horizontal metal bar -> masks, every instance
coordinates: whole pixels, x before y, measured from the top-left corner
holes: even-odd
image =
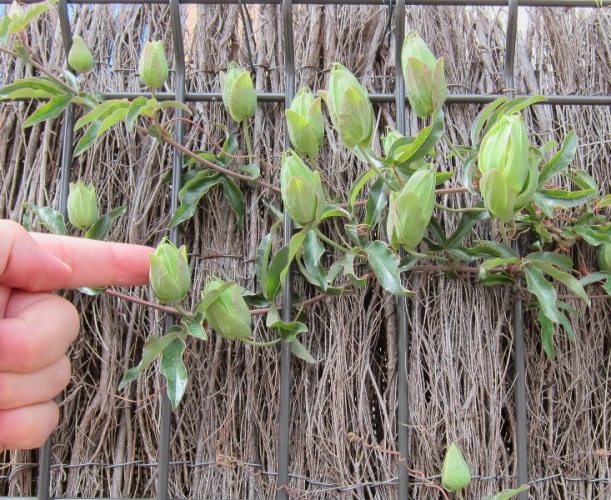
[[[556,95],[544,96],[547,100],[537,104],[564,105],[594,105],[598,106],[611,105],[611,94],[597,96],[591,95],[582,96],[570,95]],[[449,94],[445,104],[485,104],[493,101],[504,94]],[[221,102],[221,93],[186,93],[186,102]],[[285,93],[258,93],[257,98],[259,103],[285,103]],[[119,92],[103,93],[106,99],[127,99],[131,100],[142,95],[148,98],[153,96],[149,93]],[[395,95],[388,93],[384,94],[373,93],[368,95],[373,103],[395,103]],[[159,100],[172,100],[175,94],[167,92],[157,92],[154,97]]]
[[[520,2],[520,7],[582,7],[597,8],[611,5],[611,0],[525,0]],[[431,6],[508,6],[508,0],[411,0],[408,5]],[[354,6],[365,5],[371,5],[388,6],[388,0],[294,0],[292,4],[327,5],[350,5]],[[280,5],[282,0],[188,0],[179,2],[184,5],[193,4],[213,5],[217,4],[225,5],[242,3],[256,5]],[[67,3],[74,4],[168,4],[168,0],[69,0]],[[13,0],[0,0],[0,4],[10,4]],[[40,0],[26,0],[22,3],[34,3]]]

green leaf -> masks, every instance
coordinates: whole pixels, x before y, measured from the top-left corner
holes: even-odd
[[[575,155],[578,144],[578,139],[574,131],[570,131],[564,139],[562,146],[559,150],[541,169],[539,176],[538,189],[541,189],[550,178],[566,169],[573,159]]]
[[[236,215],[238,227],[242,228],[245,209],[244,200],[244,196],[242,192],[233,180],[225,175],[221,175],[219,178],[221,184],[223,188],[223,193],[225,198]]]
[[[445,172],[436,172],[435,175],[435,185],[438,186],[443,184],[452,178],[456,174],[456,170],[451,170],[453,171]]]
[[[548,319],[555,323],[560,323],[560,313],[556,306],[557,294],[552,284],[546,280],[542,272],[529,263],[525,263],[524,269],[527,281],[527,289],[536,296],[539,302],[542,311]]]
[[[163,101],[158,104],[158,108],[160,109],[171,108],[179,109],[185,112],[189,115],[192,115],[192,111],[190,109],[187,105],[183,103],[178,101],[174,101],[170,100],[171,101]]]
[[[545,353],[550,360],[555,360],[556,355],[554,343],[555,325],[549,318],[548,319],[540,308],[537,317],[541,327],[541,341],[542,347]]]
[[[98,131],[102,124],[102,121],[95,121],[90,125],[85,133],[78,142],[74,150],[73,156],[79,156],[83,152],[90,148],[96,140]]]
[[[306,226],[300,231],[294,234],[291,238],[288,246],[289,248],[288,259],[284,268],[280,272],[279,278],[280,282],[284,282],[286,276],[289,270],[291,264],[295,257],[302,248],[303,244],[307,235],[311,230],[310,226]]]
[[[96,134],[96,140],[100,137],[108,130],[113,126],[127,118],[128,108],[121,108],[116,110],[111,114],[104,119],[101,124]]]
[[[85,234],[85,238],[99,240],[104,240],[106,237],[111,227],[113,221],[126,213],[126,207],[122,206],[109,212],[97,220]]]
[[[32,77],[17,80],[11,84],[0,88],[0,100],[12,99],[31,98],[51,99],[56,96],[62,95],[66,96],[66,89],[61,86],[56,82],[49,78],[45,77]]]
[[[303,333],[308,330],[307,326],[301,322],[290,322],[286,323],[282,321],[274,321],[273,323],[266,325],[270,328],[274,328],[278,330],[283,340],[288,341],[293,341],[299,333]]]
[[[564,255],[558,253],[552,252],[534,252],[527,255],[524,259],[533,262],[542,262],[554,265],[563,269],[567,272],[573,268],[573,263],[572,259]]]
[[[263,237],[256,251],[255,268],[256,276],[258,277],[260,289],[266,292],[267,288],[267,281],[269,260],[272,247],[272,236],[283,221],[279,220],[271,226],[270,232]]]
[[[334,205],[326,205],[324,210],[320,218],[321,221],[332,217],[344,217],[349,219],[352,217],[350,213],[344,209],[338,206]]]
[[[409,147],[397,160],[398,164],[398,168],[404,169],[414,162],[423,158],[430,153],[441,137],[444,129],[443,124],[444,115],[441,106],[438,106],[432,114],[432,124],[421,130]]]
[[[142,109],[147,105],[147,99],[143,96],[139,96],[131,102],[126,117],[126,127],[129,132],[133,131],[136,120],[140,114]]]
[[[77,289],[79,290],[78,291],[86,295],[91,296],[96,296],[101,294],[105,292],[106,288],[107,287],[81,287]]]
[[[381,241],[378,240],[365,244],[364,248],[367,253],[367,259],[380,283],[384,289],[394,295],[404,297],[412,295],[414,293],[406,289],[401,284],[401,279],[398,269],[399,265],[399,261],[396,255],[389,250],[387,244]]]
[[[509,247],[500,243],[495,242],[486,240],[476,240],[478,247],[487,251],[490,255],[498,257],[506,258],[515,257],[519,257],[515,251]]]
[[[343,270],[343,275],[349,278],[356,288],[362,288],[367,282],[367,278],[357,276],[354,269],[354,261],[357,255],[361,252],[361,248],[353,248],[331,266],[328,276],[328,281],[333,282],[336,276]]]
[[[556,280],[566,285],[570,289],[579,297],[586,302],[587,305],[590,305],[590,301],[585,290],[578,280],[568,273],[564,272],[545,262],[534,260],[536,261],[531,261],[532,265],[544,273]]]
[[[241,172],[250,176],[252,180],[256,180],[256,179],[260,178],[260,168],[257,164],[249,163],[250,164],[242,165],[238,166],[238,168]]]
[[[607,272],[595,272],[583,277],[580,281],[582,286],[586,286],[597,282],[611,279],[611,273]]]
[[[386,193],[386,186],[382,178],[378,178],[371,187],[369,194],[367,198],[365,224],[369,227],[375,226],[379,221],[388,203],[388,197]]]
[[[358,177],[352,185],[349,192],[348,199],[348,206],[350,211],[352,211],[359,195],[361,191],[368,181],[372,179],[377,173],[372,169],[366,171]]]
[[[273,258],[268,268],[268,275],[266,287],[263,289],[265,293],[265,297],[271,301],[275,299],[281,291],[283,287],[283,283],[280,277],[281,272],[288,267],[289,259],[289,245],[284,245]]]
[[[309,231],[306,236],[303,247],[303,262],[308,274],[314,285],[319,287],[324,291],[327,286],[327,280],[326,271],[319,261],[324,254],[325,250],[314,231]]]
[[[223,283],[217,288],[207,292],[204,296],[202,301],[197,305],[196,309],[198,313],[201,312],[205,315],[208,308],[221,297],[226,290],[231,287],[235,286],[235,282],[229,281]]]
[[[534,96],[523,96],[514,98],[508,101],[503,107],[503,114],[513,114],[517,113],[530,106],[534,104],[547,101],[547,99],[539,94]]]
[[[316,360],[309,351],[298,339],[291,340],[291,352],[297,357],[308,363],[312,364],[316,362]]]
[[[23,124],[23,128],[27,128],[40,122],[55,118],[58,116],[69,106],[71,99],[66,96],[60,95],[55,97],[54,97],[48,102],[42,105],[33,113],[29,117]]]
[[[36,215],[43,226],[53,234],[62,235],[67,235],[68,233],[63,216],[56,210],[50,207],[42,207],[29,203],[24,203],[23,206],[31,211]]]
[[[179,192],[179,197],[181,204],[172,218],[169,225],[170,229],[176,227],[183,222],[189,219],[194,215],[197,205],[203,196],[214,186],[223,183],[220,174],[212,173],[208,170],[198,172],[195,178],[187,182]]]
[[[542,189],[534,194],[533,198],[536,204],[543,209],[546,206],[552,209],[556,208],[567,209],[582,206],[593,198],[596,194],[596,189],[591,189],[579,191],[550,190]]]
[[[611,206],[611,194],[604,196],[600,201],[598,201],[595,207],[595,210],[599,210],[603,208]]]
[[[237,153],[239,146],[236,136],[229,132],[223,144],[221,153],[219,154],[218,158],[224,167],[229,166],[232,161]]]
[[[10,34],[10,28],[12,23],[11,19],[6,15],[0,22],[0,45],[7,47],[8,43],[8,38]]]
[[[514,497],[518,494],[527,491],[530,486],[525,484],[516,489],[507,489],[500,492],[492,496],[486,498],[485,500],[508,500]]]
[[[453,234],[447,239],[446,248],[456,247],[471,233],[471,229],[478,223],[489,218],[489,213],[487,212],[465,212],[462,216]],[[479,201],[475,206],[475,208],[483,208],[484,205],[483,201]]]
[[[168,334],[162,337],[152,336],[146,341],[143,348],[142,359],[138,365],[128,370],[120,383],[118,390],[121,390],[131,382],[137,379],[140,374],[159,356],[167,346],[177,338],[177,336],[181,331],[180,327],[174,327]]]
[[[183,339],[179,337],[172,340],[165,348],[162,352],[160,368],[160,372],[166,377],[167,385],[167,392],[173,409],[176,409],[182,398],[186,389],[188,378],[187,371],[183,359],[183,355],[186,345]]]
[[[79,119],[76,123],[74,127],[75,132],[89,124],[102,120],[118,109],[125,109],[129,112],[130,104],[127,100],[123,99],[121,100],[113,100],[105,101]]]
[[[571,180],[579,187],[586,191],[592,189],[598,192],[598,185],[595,179],[583,169],[572,169],[563,175]]]

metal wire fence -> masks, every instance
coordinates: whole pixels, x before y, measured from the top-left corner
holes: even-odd
[[[333,5],[387,5],[392,11],[396,40],[404,39],[406,5],[497,6],[507,7],[507,35],[504,72],[504,94],[512,97],[514,93],[514,63],[519,8],[538,7],[573,8],[610,6],[611,0],[508,0],[419,0],[408,2],[404,0],[317,0],[271,0],[267,2],[254,0],[194,0],[187,2],[169,0],[174,52],[175,92],[156,93],[157,100],[171,99],[182,103],[220,101],[219,93],[187,92],[185,81],[185,56],[180,7],[186,4],[281,4],[284,33],[284,62],[285,92],[258,94],[259,102],[284,103],[288,108],[295,94],[295,68],[293,38],[293,6],[300,4]],[[254,474],[277,476],[277,499],[287,499],[291,491],[291,480],[299,479],[318,486],[330,494],[361,489],[374,483],[347,485],[332,484],[291,474],[291,462],[289,452],[292,390],[290,385],[291,359],[290,344],[284,343],[280,352],[280,375],[277,470],[269,471],[254,463],[239,463]],[[71,464],[52,464],[50,458],[51,440],[42,448],[39,463],[23,463],[12,474],[24,468],[38,469],[38,499],[48,499],[51,469],[97,465],[103,468],[131,467],[156,467],[158,476],[157,499],[167,499],[170,469],[178,464],[193,468],[212,467],[216,462],[187,463],[170,461],[170,446],[172,415],[170,401],[164,393],[160,425],[159,459],[157,463],[134,462],[110,464],[95,463]],[[515,378],[514,382],[517,474],[514,479],[516,485],[557,478],[561,475],[538,478],[529,477],[525,348],[522,304],[517,300],[513,312]],[[409,458],[409,407],[410,393],[406,371],[398,369],[398,422],[396,450],[404,458]],[[71,175],[74,116],[74,109],[69,108],[63,119],[63,140],[61,164],[60,210],[65,216],[69,182]],[[400,44],[396,46],[396,91],[391,94],[370,94],[371,100],[377,103],[394,103],[396,107],[396,129],[405,134],[406,96],[400,61]],[[60,0],[58,6],[61,33],[67,55],[73,42],[69,13],[70,4],[112,4],[133,3],[168,4],[166,0],[129,1],[119,0]],[[407,366],[409,338],[407,299],[398,299],[398,367]],[[398,499],[410,498],[411,486],[437,477],[416,479],[399,459],[396,477],[380,478],[380,484],[396,484]],[[574,96],[570,95],[547,95],[546,105],[611,106],[611,95]],[[500,96],[492,94],[455,94],[448,97],[447,104],[478,104],[490,102]],[[180,186],[183,155],[179,150],[173,152],[172,184]],[[282,314],[290,314],[293,288],[288,276],[282,298]],[[177,120],[174,132],[175,141],[184,145],[183,123]],[[566,475],[563,480],[610,483],[608,478],[577,478]],[[141,94],[125,92],[106,93],[107,98],[134,98]],[[284,240],[287,244],[292,234],[291,220],[285,219]],[[172,189],[171,214],[178,208],[178,189]],[[169,231],[169,239],[178,244],[179,229]],[[166,328],[172,327],[172,318],[166,319]],[[11,475],[0,475],[0,479],[11,480]],[[481,477],[480,480],[495,480],[499,477]],[[519,498],[523,500],[529,496],[523,492]],[[179,118],[183,111],[177,110]]]

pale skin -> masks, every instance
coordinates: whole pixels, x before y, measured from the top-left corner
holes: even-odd
[[[71,371],[66,352],[78,333],[80,324],[78,312],[70,302],[52,292],[56,290],[82,287],[142,285],[148,283],[149,263],[148,255],[154,250],[144,246],[94,241],[77,238],[26,232],[20,225],[10,221],[0,221],[0,452],[6,449],[29,449],[41,446],[59,422],[59,409],[54,399],[69,383]]]

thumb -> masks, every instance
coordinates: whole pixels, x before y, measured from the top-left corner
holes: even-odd
[[[18,288],[28,292],[49,291],[61,288],[67,283],[73,271],[69,266],[39,245],[22,226],[12,221],[2,220],[0,224],[0,283],[13,288]]]

